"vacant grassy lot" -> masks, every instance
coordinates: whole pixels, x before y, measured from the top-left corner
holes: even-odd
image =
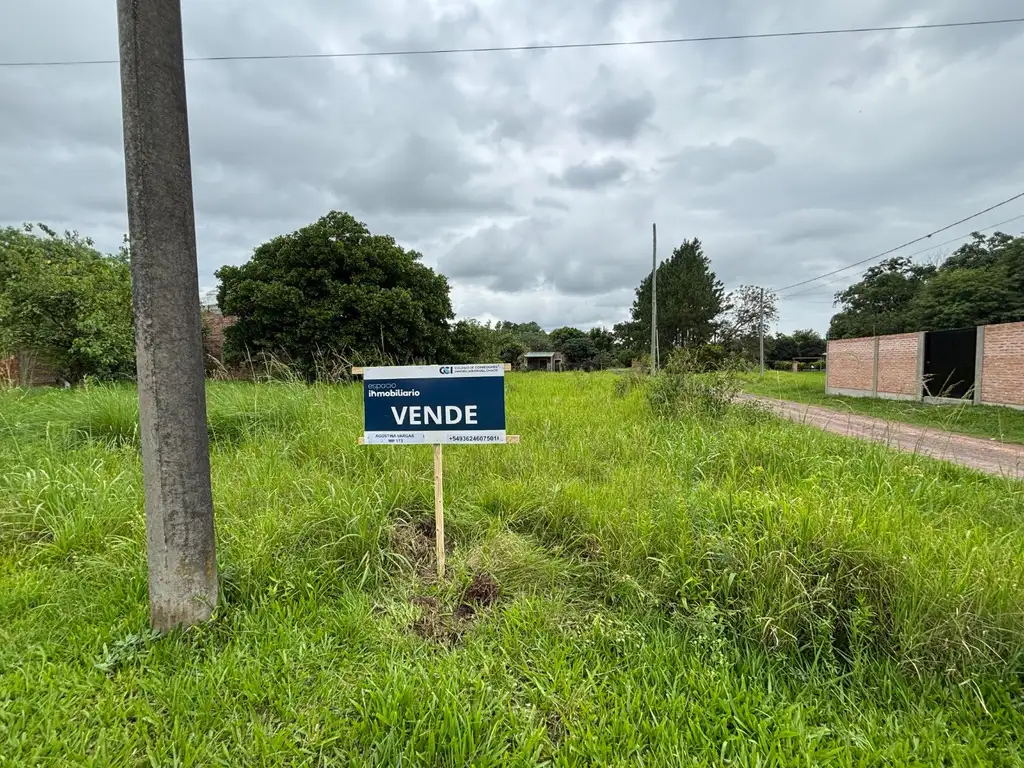
[[[965,405],[928,405],[921,403],[857,397],[831,396],[825,394],[825,374],[813,372],[798,373],[774,371],[766,371],[763,381],[757,374],[743,376],[743,388],[748,392],[781,399],[827,407],[925,427],[937,428],[964,434],[997,439],[1003,442],[1024,443],[1024,411],[1003,407]]]
[[[132,389],[0,393],[0,764],[177,765],[850,765],[1019,765],[1024,758],[1024,485],[824,434],[740,407],[722,414],[684,408],[676,419],[652,416],[642,387],[617,397],[615,375],[510,376],[510,430],[523,435],[521,446],[446,448],[450,582],[431,580],[432,467],[429,447],[356,447],[362,410],[357,387],[225,384],[209,388],[222,602],[213,623],[160,640],[147,634],[144,528]]]

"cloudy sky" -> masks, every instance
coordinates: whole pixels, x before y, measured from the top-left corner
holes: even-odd
[[[349,210],[376,232],[390,233],[449,277],[458,315],[585,327],[624,320],[636,285],[650,266],[650,227],[656,220],[662,256],[687,237],[699,237],[727,289],[742,284],[782,287],[882,251],[1024,190],[1024,24],[980,28],[560,51],[361,59],[193,62],[187,72],[201,285],[211,288],[219,265],[244,263],[255,246],[274,235],[294,230],[332,209]],[[206,56],[416,49],[735,34],[1004,18],[1024,15],[1021,0],[596,0],[568,3],[510,0],[182,0],[186,56]],[[91,235],[103,250],[115,250],[127,226],[117,65],[0,69],[0,225],[39,221]],[[0,6],[0,60],[17,61],[117,58],[115,0],[13,0]],[[782,301],[780,327],[827,329],[832,293],[858,276],[853,270]],[[946,239],[1024,213],[1021,200],[942,236]],[[1019,234],[1024,219],[1003,228]]]

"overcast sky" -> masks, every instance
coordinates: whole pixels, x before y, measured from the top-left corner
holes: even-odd
[[[784,286],[882,251],[1024,190],[1024,24],[980,28],[604,49],[395,58],[189,63],[187,72],[201,285],[212,288],[219,265],[243,263],[264,240],[311,222],[331,209],[349,210],[375,232],[390,233],[449,277],[458,315],[587,327],[625,319],[637,283],[650,268],[650,226],[656,220],[662,257],[685,238],[699,237],[724,285]],[[183,0],[186,56],[239,55],[434,48],[731,34],[1004,18],[1024,15],[1021,0],[594,0],[589,2],[388,0]],[[103,250],[114,251],[127,229],[118,68],[103,66],[0,69],[0,225],[39,221],[91,235]],[[115,0],[13,0],[0,5],[0,60],[117,58]],[[782,303],[780,329],[827,328],[833,292],[857,277],[854,270]],[[942,240],[1024,213],[1023,200],[942,236]],[[1003,228],[1019,234],[1024,220]]]

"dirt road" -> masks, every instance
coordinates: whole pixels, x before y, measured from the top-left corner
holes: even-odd
[[[897,450],[925,455],[966,466],[986,473],[1024,480],[1024,446],[971,437],[932,428],[925,428],[793,402],[743,395],[742,399],[760,403],[784,418],[842,435],[881,442]]]

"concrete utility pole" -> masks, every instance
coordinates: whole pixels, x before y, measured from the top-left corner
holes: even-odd
[[[144,480],[150,611],[152,628],[162,632],[208,620],[216,603],[218,590],[201,334],[192,183],[184,70],[180,0],[117,0],[125,155],[140,413],[140,431]]]
[[[652,319],[651,342],[651,360],[652,372],[657,373],[659,366],[659,358],[660,354],[658,333],[657,328],[657,266],[656,255],[657,245],[656,222],[652,227],[653,244],[652,249]]]
[[[759,323],[759,336],[760,358],[760,375],[762,379],[764,376],[764,302],[764,290],[762,286],[760,290]]]

